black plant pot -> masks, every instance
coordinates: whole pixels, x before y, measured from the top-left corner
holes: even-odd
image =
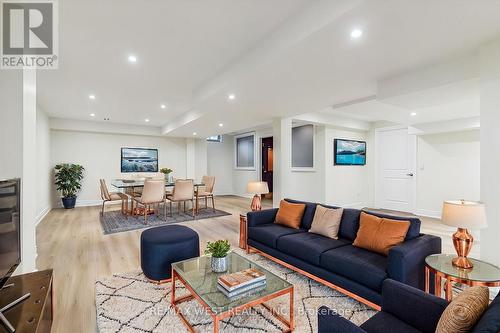
[[[63,197],[62,199],[63,205],[65,209],[71,209],[75,207],[76,201],[76,196],[74,197]]]

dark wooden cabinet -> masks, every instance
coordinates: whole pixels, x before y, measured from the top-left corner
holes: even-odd
[[[1,308],[27,293],[32,294],[29,298],[3,313],[8,320],[15,328],[17,333],[49,333],[51,329],[53,315],[52,308],[52,270],[45,270],[11,277],[5,285],[12,284],[14,285],[0,291],[0,308]],[[0,333],[8,333],[7,329],[4,325],[0,324]]]

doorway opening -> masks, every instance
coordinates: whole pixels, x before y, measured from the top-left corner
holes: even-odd
[[[269,194],[265,195],[265,198],[272,199],[273,193],[273,137],[262,138],[261,153],[261,180],[267,182],[269,189]]]

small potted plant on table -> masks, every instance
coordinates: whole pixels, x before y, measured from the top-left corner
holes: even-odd
[[[80,165],[76,164],[71,164],[65,163],[63,164],[59,164],[55,166],[55,181],[56,189],[61,192],[62,196],[62,200],[64,208],[71,209],[75,207],[76,200],[77,196],[76,197],[77,192],[81,189],[81,180],[83,179],[83,175],[84,167]]]
[[[165,180],[166,182],[170,182],[170,175],[173,171],[172,169],[168,168],[161,168],[160,171],[162,173],[165,175]]]
[[[227,256],[230,249],[230,244],[228,240],[218,240],[214,242],[208,242],[207,247],[204,254],[211,254],[212,258],[211,259],[211,267],[212,271],[218,273],[227,271]]]

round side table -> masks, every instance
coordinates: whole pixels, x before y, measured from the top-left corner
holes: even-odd
[[[449,254],[436,254],[425,257],[425,291],[429,293],[430,272],[434,273],[434,291],[436,296],[441,297],[442,284],[441,283],[442,279],[446,279],[445,286],[445,297],[447,301],[451,301],[452,297],[452,282],[461,283],[470,286],[475,286],[500,287],[500,268],[492,264],[480,260],[469,258],[473,265],[473,269],[464,269],[458,268],[452,265],[452,259],[456,256]]]

